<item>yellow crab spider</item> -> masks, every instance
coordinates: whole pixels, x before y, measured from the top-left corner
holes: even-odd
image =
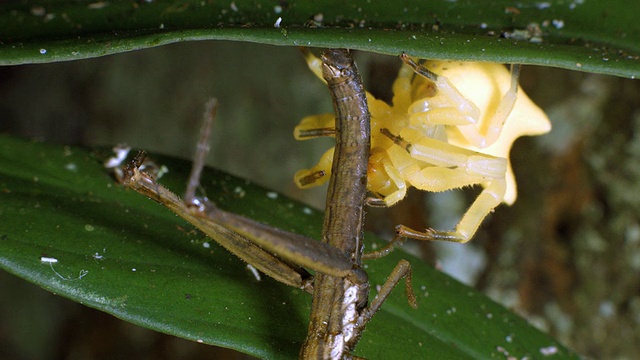
[[[426,191],[439,192],[472,185],[482,185],[483,190],[464,215],[453,231],[440,231],[428,229],[424,232],[415,231],[401,225],[396,229],[400,235],[425,240],[469,241],[485,217],[500,203],[513,204],[517,194],[515,180],[509,160],[509,151],[516,138],[525,135],[539,135],[550,131],[550,123],[546,115],[518,88],[518,66],[512,66],[511,73],[500,64],[429,61],[419,65],[403,54],[404,63],[393,85],[393,106],[366,94],[371,114],[371,153],[368,172],[368,190],[377,196],[368,202],[375,206],[391,206],[404,198],[410,185]],[[333,134],[334,120],[332,113],[305,117],[294,131],[294,136],[300,140]],[[319,185],[327,180],[330,174],[333,149],[329,149],[314,168],[300,171],[295,175],[296,184],[302,188]],[[315,72],[320,63],[310,52],[306,52],[307,64]]]

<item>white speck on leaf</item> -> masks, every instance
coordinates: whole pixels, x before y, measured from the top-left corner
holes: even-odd
[[[249,269],[256,280],[257,281],[261,281],[261,276],[257,269],[253,266],[249,264],[247,264],[247,268]]]
[[[102,9],[108,6],[109,4],[109,2],[104,1],[100,1],[98,2],[92,3],[88,5],[88,9],[97,10]]]
[[[59,261],[55,258],[49,257],[41,257],[40,260],[43,263],[48,263],[53,264],[51,263],[56,263]]]
[[[548,2],[539,2],[541,3],[536,3],[536,8],[540,10],[542,10],[551,7],[551,4]]]
[[[30,10],[31,14],[35,16],[44,16],[46,13],[46,11],[44,7],[40,6],[33,6]]]
[[[550,356],[555,354],[558,352],[558,348],[555,346],[550,346],[546,347],[540,348],[540,353],[544,356]]]
[[[115,155],[107,160],[104,165],[105,168],[115,168],[121,165],[126,158],[131,149],[128,145],[119,144],[113,148]]]
[[[554,19],[553,21],[552,19],[552,23],[556,29],[562,29],[564,26],[564,21],[562,20]]]
[[[71,281],[72,280],[79,280],[81,279],[88,274],[88,270],[83,270],[85,269],[80,270],[79,274],[77,278],[66,277],[64,276],[54,269],[53,264],[59,262],[58,259],[51,257],[46,257],[44,256],[40,258],[40,260],[43,264],[49,264],[52,271],[59,277],[63,280]]]
[[[77,165],[74,163],[67,163],[69,164],[65,165],[65,169],[70,171],[75,172],[77,171]]]

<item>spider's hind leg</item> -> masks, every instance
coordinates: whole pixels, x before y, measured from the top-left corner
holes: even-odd
[[[506,190],[505,174],[507,169],[507,163],[506,159],[476,152],[458,147],[441,141],[427,138],[419,138],[409,131],[403,131],[403,136],[389,134],[385,134],[394,140],[395,146],[386,151],[392,164],[412,186],[425,191],[438,192],[474,185],[482,185],[484,188],[462,218],[454,230],[450,231],[442,231],[430,229],[423,231],[416,231],[402,225],[396,227],[397,235],[422,240],[440,240],[464,243],[471,239],[486,216],[503,201]]]

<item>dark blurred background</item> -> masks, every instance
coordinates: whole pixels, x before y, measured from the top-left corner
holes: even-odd
[[[550,134],[537,138],[523,138],[516,142],[511,156],[519,188],[519,200],[511,207],[501,206],[488,218],[471,244],[408,244],[405,248],[505,304],[582,354],[595,358],[633,359],[640,350],[640,202],[640,82],[631,80],[532,66],[523,68],[521,86],[549,114],[554,128]],[[119,143],[191,159],[206,100],[215,95],[220,101],[208,163],[323,209],[324,188],[304,192],[295,188],[291,177],[300,168],[312,166],[332,142],[329,138],[296,143],[292,136],[293,128],[303,116],[332,111],[329,95],[324,85],[309,72],[298,49],[219,41],[186,43],[88,60],[53,64],[0,67],[0,132],[66,145],[109,146]],[[243,355],[149,331],[48,293],[9,274],[0,271],[0,359],[162,359],[243,358]],[[435,195],[414,191],[398,205],[388,210],[371,209],[366,220],[370,230],[389,236],[395,224],[402,223],[411,226],[445,228],[452,226],[477,194],[477,188]],[[390,88],[401,62],[398,58],[359,53],[356,57],[367,88],[379,98],[390,99]]]

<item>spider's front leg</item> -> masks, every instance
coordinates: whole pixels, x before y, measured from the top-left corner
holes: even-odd
[[[484,189],[464,215],[453,231],[443,231],[428,229],[424,232],[413,230],[400,224],[396,229],[398,235],[421,240],[441,240],[465,243],[471,239],[486,216],[503,201],[506,190],[506,182],[505,177],[507,165],[506,159],[480,153],[462,148],[437,140],[426,138],[417,138],[420,134],[407,129],[401,133],[405,136],[394,135],[383,129],[383,134],[392,139],[397,146],[390,148],[387,152],[392,165],[410,184],[419,189],[434,192],[439,192],[472,185],[482,185]],[[415,142],[408,141],[405,137]]]
[[[426,101],[430,103],[429,110],[413,114],[411,118],[422,119],[432,123],[436,118],[438,123],[452,126],[449,130],[461,134],[468,144],[478,148],[486,148],[493,144],[499,139],[504,126],[515,105],[517,97],[520,66],[516,64],[511,64],[510,73],[506,71],[502,65],[494,64],[464,63],[456,64],[435,61],[429,62],[429,66],[437,70],[437,74],[416,62],[404,53],[401,57],[403,62],[412,68],[414,72],[430,80],[435,84],[438,95]],[[503,96],[490,101],[488,107],[480,109],[474,104],[474,98],[480,94],[498,94],[504,92]],[[467,73],[473,73],[476,79]]]

